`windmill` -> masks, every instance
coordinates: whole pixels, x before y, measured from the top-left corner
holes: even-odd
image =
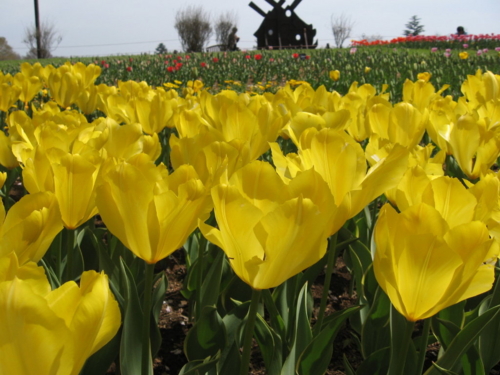
[[[264,19],[258,30],[254,34],[257,38],[257,47],[260,49],[272,47],[273,48],[316,48],[318,43],[312,41],[316,34],[316,29],[313,29],[312,25],[306,23],[298,17],[294,10],[299,5],[302,0],[294,0],[292,4],[283,8],[284,0],[275,1],[273,0],[265,0],[274,8],[266,13],[251,1],[248,5],[264,18]]]

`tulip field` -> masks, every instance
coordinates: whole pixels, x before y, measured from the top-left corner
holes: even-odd
[[[397,40],[381,44],[359,41],[354,48],[310,51],[249,51],[57,60],[42,62],[0,62],[0,195],[0,374],[41,375],[231,375],[235,374],[304,375],[379,375],[500,374],[500,178],[500,38],[488,37],[464,40]],[[418,50],[406,48],[416,42]]]

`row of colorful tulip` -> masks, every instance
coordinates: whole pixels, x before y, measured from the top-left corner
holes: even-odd
[[[402,46],[409,48],[424,48],[440,46],[442,48],[466,48],[481,49],[488,48],[493,49],[500,46],[500,34],[481,34],[477,35],[471,34],[463,34],[461,35],[455,34],[450,35],[436,36],[430,36],[422,35],[399,37],[388,40],[377,40],[369,41],[365,39],[361,40],[354,40],[350,42],[354,46],[379,46],[383,45]]]

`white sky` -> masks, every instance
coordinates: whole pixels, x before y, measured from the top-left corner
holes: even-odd
[[[179,9],[189,5],[201,5],[214,17],[229,10],[237,14],[241,49],[251,49],[256,46],[256,39],[253,35],[264,18],[248,6],[250,0],[183,0],[179,1],[165,0],[39,0],[40,20],[52,22],[63,38],[53,56],[98,56],[120,54],[152,53],[160,42],[164,43],[168,50],[181,49],[174,25],[175,14]],[[303,0],[295,10],[298,16],[317,30],[316,37],[319,41],[319,46],[334,45],[331,29],[331,16],[347,15],[355,23],[351,39],[359,39],[362,34],[382,36],[387,39],[400,36],[411,16],[417,15],[426,29],[424,35],[448,35],[455,32],[457,26],[462,25],[469,34],[500,34],[500,0],[422,0],[418,1],[376,0],[346,0],[342,1],[314,0]],[[27,48],[22,42],[25,29],[34,23],[34,0],[0,0],[0,36],[5,37],[13,49],[22,56],[26,54]],[[256,5],[266,12],[272,7],[264,0],[253,0]],[[284,6],[291,4],[293,0],[286,0]],[[210,44],[216,44],[213,37]]]

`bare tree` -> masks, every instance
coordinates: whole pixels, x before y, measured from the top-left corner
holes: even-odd
[[[175,18],[175,24],[174,26],[177,30],[183,50],[187,52],[202,52],[204,47],[208,42],[212,33],[212,28],[210,24],[210,15],[200,6],[197,7],[193,6],[190,6],[178,11]]]
[[[228,50],[229,48],[229,39],[231,32],[237,25],[237,15],[233,12],[229,11],[222,14],[216,19],[214,26],[215,34],[217,43],[225,46],[225,49]]]
[[[42,22],[40,26],[40,40],[41,58],[48,58],[52,57],[52,52],[55,50],[62,40],[62,37],[56,29],[52,23]],[[25,36],[23,42],[29,49],[26,58],[37,58],[37,31],[34,25],[25,30]]]
[[[4,37],[0,37],[0,60],[15,60],[20,59],[20,57],[12,48]]]
[[[351,35],[352,30],[355,23],[346,15],[343,14],[336,18],[331,17],[331,22],[332,32],[334,37],[335,43],[338,48],[342,48],[343,44]]]

